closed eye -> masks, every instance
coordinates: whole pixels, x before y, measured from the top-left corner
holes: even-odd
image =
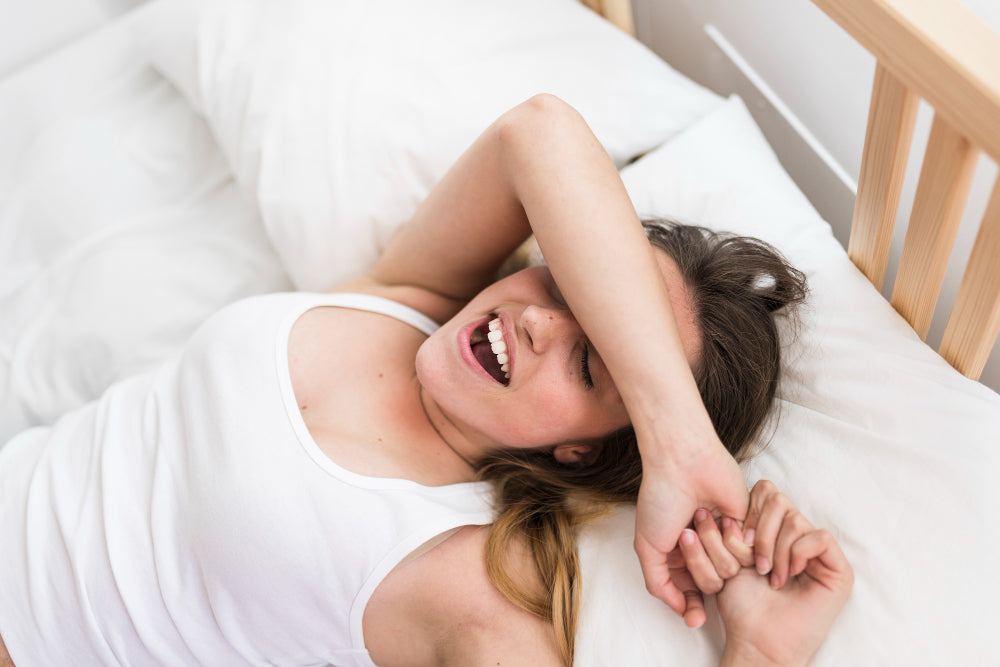
[[[582,345],[581,360],[581,376],[587,389],[593,389],[594,385],[593,378],[591,374],[589,359],[589,345],[585,343]]]

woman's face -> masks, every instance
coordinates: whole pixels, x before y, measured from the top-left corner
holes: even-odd
[[[473,460],[499,447],[528,448],[593,442],[629,424],[626,409],[602,359],[566,305],[547,267],[534,267],[518,272],[487,287],[422,345],[417,355],[417,376],[424,389],[451,427],[449,431],[462,437],[461,454]],[[690,362],[697,360],[700,333],[693,317],[688,292],[674,261],[658,249],[655,253],[667,284],[683,346]]]

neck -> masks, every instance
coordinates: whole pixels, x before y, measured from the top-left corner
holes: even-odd
[[[417,396],[426,422],[423,428],[429,427],[438,447],[460,467],[464,469],[469,481],[475,477],[476,467],[476,458],[472,453],[474,448],[469,446],[469,440],[462,431],[427,393],[419,381],[415,379]]]

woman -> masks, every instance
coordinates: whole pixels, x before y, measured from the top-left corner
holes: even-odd
[[[691,583],[708,576],[697,566],[672,570],[667,556],[696,509],[743,518],[748,504],[742,476],[715,429],[735,452],[754,436],[764,415],[728,420],[733,405],[714,405],[714,428],[690,369],[703,367],[717,341],[704,325],[706,308],[694,302],[681,258],[651,249],[611,162],[577,113],[557,99],[540,95],[505,114],[464,154],[394,239],[372,271],[326,295],[270,295],[234,304],[204,324],[181,356],[156,373],[119,383],[97,401],[47,429],[28,431],[0,450],[0,601],[0,635],[17,664],[316,664],[469,664],[488,659],[540,663],[571,660],[575,610],[573,522],[586,514],[588,500],[639,499],[635,546],[650,590],[695,625],[704,617]],[[748,243],[749,264],[735,280],[766,322],[770,311],[802,295],[799,279],[759,244]],[[533,231],[548,262],[487,287],[499,264]],[[777,345],[774,350],[754,401],[766,406],[773,391]],[[521,499],[540,493],[542,512],[519,513]],[[495,523],[487,487],[477,477],[495,481],[500,517]],[[562,483],[594,492],[581,495],[558,488]],[[703,391],[719,376],[700,372]]]

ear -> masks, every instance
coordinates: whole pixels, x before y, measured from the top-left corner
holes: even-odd
[[[602,443],[567,443],[556,445],[553,451],[553,457],[561,464],[573,467],[585,467],[593,464],[597,459],[601,451]]]

